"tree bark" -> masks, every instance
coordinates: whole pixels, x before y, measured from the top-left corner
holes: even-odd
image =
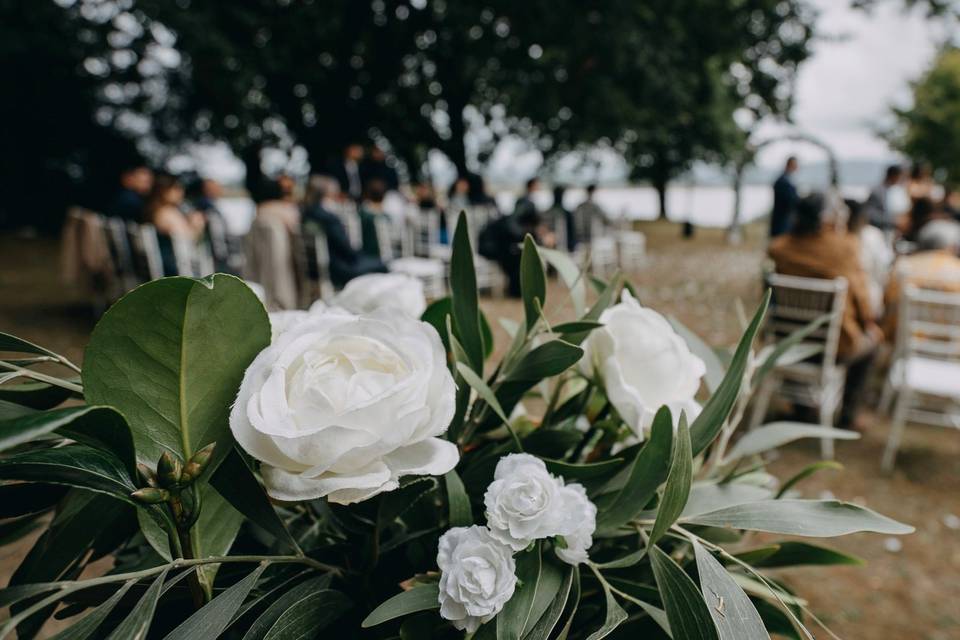
[[[261,165],[261,156],[262,146],[258,144],[253,144],[242,150],[241,159],[244,163],[246,172],[244,180],[244,185],[254,202],[260,202],[260,198],[264,177]]]
[[[667,194],[668,178],[664,174],[660,174],[653,178],[653,185],[657,192],[659,209],[658,210],[658,219],[664,220],[667,219]]]

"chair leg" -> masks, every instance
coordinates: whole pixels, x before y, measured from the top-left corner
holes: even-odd
[[[891,407],[895,397],[895,391],[892,379],[892,374],[888,374],[886,377],[879,404],[879,411],[885,415],[890,415]]]
[[[776,382],[775,375],[771,373],[764,379],[759,388],[754,399],[754,404],[748,425],[748,430],[752,430],[758,427],[766,416],[772,394],[774,390],[774,386]]]
[[[882,459],[882,469],[886,472],[891,472],[894,467],[896,455],[900,445],[905,427],[906,415],[911,399],[909,390],[902,390],[899,395],[896,402],[891,420],[890,431],[887,444]]]
[[[835,426],[838,403],[834,402],[821,404],[819,411],[819,420],[821,425],[826,426]],[[823,459],[830,460],[834,458],[834,442],[832,438],[821,438],[821,455]]]

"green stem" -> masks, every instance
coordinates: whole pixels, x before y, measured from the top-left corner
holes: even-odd
[[[83,393],[83,389],[80,385],[58,378],[30,370],[4,361],[0,361],[0,366],[6,369],[17,373],[21,376],[64,388],[77,393]]]

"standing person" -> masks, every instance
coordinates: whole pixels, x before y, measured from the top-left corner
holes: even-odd
[[[792,225],[795,208],[799,199],[797,189],[791,178],[798,168],[798,162],[796,156],[790,156],[787,160],[783,172],[773,184],[773,206],[770,225],[770,239],[774,238],[788,232]]]
[[[921,198],[927,198],[932,199],[934,195],[935,184],[933,179],[931,166],[927,163],[923,162],[916,162],[912,165],[910,176],[906,185],[907,193],[913,202]]]
[[[573,226],[575,230],[575,240],[577,244],[590,242],[593,235],[594,224],[598,223],[603,226],[608,226],[610,222],[608,215],[594,200],[594,195],[597,188],[596,184],[591,184],[586,187],[586,200],[579,205],[573,212]]]
[[[447,207],[454,215],[458,215],[460,211],[467,208],[471,205],[470,190],[470,183],[466,176],[459,176],[449,188],[447,202]]]
[[[899,194],[898,188],[902,180],[903,170],[900,165],[891,165],[886,169],[884,177],[881,183],[872,189],[864,205],[870,223],[884,231],[892,233],[895,228],[898,215],[904,212],[909,206],[909,202],[899,202],[902,198]]]
[[[363,183],[373,179],[378,179],[383,181],[386,186],[386,191],[395,191],[399,190],[399,178],[396,170],[389,164],[386,153],[381,147],[374,145],[370,148],[368,155],[363,160],[360,166],[360,173]]]
[[[525,216],[525,219],[531,219],[531,214],[539,216],[538,210],[532,198],[534,193],[540,189],[540,182],[538,178],[534,176],[528,180],[525,185],[525,192],[515,203],[513,214]]]
[[[205,229],[205,219],[202,213],[195,211],[185,215],[183,211],[185,191],[176,176],[160,175],[154,181],[153,188],[146,207],[146,220],[156,228],[164,272],[166,276],[177,275],[178,271],[174,249],[174,241],[180,240],[195,242],[199,239]]]
[[[869,375],[882,334],[871,307],[866,276],[860,261],[860,248],[858,238],[846,233],[839,233],[823,224],[827,201],[821,193],[814,193],[798,201],[795,213],[795,222],[791,231],[776,238],[769,244],[768,253],[775,263],[777,272],[787,275],[827,279],[846,278],[848,286],[838,345],[838,359],[847,365],[847,374],[840,420],[841,425],[859,430],[863,428],[863,418],[859,413]]]
[[[346,195],[355,202],[359,204],[363,196],[363,179],[360,166],[364,156],[364,147],[358,143],[351,143],[345,147],[341,161],[333,167],[331,173],[338,181],[342,193]]]
[[[564,231],[564,239],[567,251],[573,252],[579,240],[577,235],[572,212],[568,209],[564,207],[563,200],[566,189],[560,185],[555,185],[553,191],[553,203],[550,212],[551,221],[554,229],[558,230],[562,224]]]
[[[132,222],[142,222],[145,218],[145,209],[147,200],[154,185],[154,174],[145,164],[135,164],[127,167],[122,170],[119,177],[120,188],[105,209],[106,216],[115,217]]]
[[[379,216],[384,216],[383,203],[386,192],[386,185],[382,180],[372,179],[365,185],[363,201],[359,211],[361,230],[362,246],[361,250],[364,255],[375,258],[381,259],[380,240],[378,236],[376,223]]]
[[[494,219],[481,232],[478,242],[478,251],[483,257],[497,262],[508,279],[508,295],[517,298],[521,297],[520,272],[520,264],[523,240],[527,234],[531,234],[540,246],[553,247],[556,240],[543,223],[542,218],[535,207],[518,207],[513,214]]]

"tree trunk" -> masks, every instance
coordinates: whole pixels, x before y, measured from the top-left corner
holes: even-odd
[[[661,174],[656,176],[653,180],[653,185],[657,192],[659,209],[658,210],[658,218],[662,220],[667,219],[667,191],[668,179],[666,176]]]
[[[726,236],[729,243],[734,244],[739,244],[742,240],[741,222],[742,196],[742,184],[745,165],[738,162],[735,168],[733,183],[734,197],[734,202],[731,222],[728,228]]]
[[[451,133],[451,138],[447,153],[451,161],[455,164],[459,176],[464,176],[468,173],[465,143],[466,125],[463,112],[466,106],[465,101],[457,99],[449,102],[449,110]]]
[[[246,172],[244,180],[244,185],[250,196],[255,202],[259,203],[261,195],[264,177],[261,165],[261,156],[262,146],[259,144],[253,144],[244,149],[241,154],[241,159],[244,163]]]

